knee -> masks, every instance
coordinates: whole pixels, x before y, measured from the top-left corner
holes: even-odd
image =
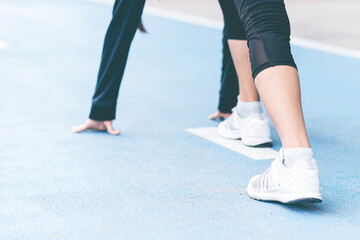
[[[283,0],[258,0],[256,1],[244,0],[241,10],[241,17],[244,22],[247,34],[248,45],[250,52],[250,59],[254,79],[258,73],[267,68],[278,65],[288,65],[296,68],[296,66],[291,53],[290,46],[290,25]]]
[[[258,73],[259,73],[267,68],[282,65],[293,66],[291,67],[297,68],[295,62],[291,53],[291,49],[289,41],[289,37],[279,34],[263,34],[256,37],[251,38],[248,42],[250,55],[251,66],[254,80]]]

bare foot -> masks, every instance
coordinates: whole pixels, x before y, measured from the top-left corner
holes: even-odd
[[[72,127],[71,132],[75,133],[79,133],[90,129],[92,130],[99,131],[107,131],[109,134],[114,135],[119,135],[120,133],[120,131],[113,130],[112,121],[97,121],[90,119],[88,119],[85,123],[79,126],[76,126]]]
[[[208,119],[212,120],[221,119],[225,119],[229,117],[230,115],[230,113],[223,113],[218,110],[214,113],[209,115],[208,118]]]

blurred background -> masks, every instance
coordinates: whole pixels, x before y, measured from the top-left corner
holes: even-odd
[[[345,48],[360,50],[360,1],[356,0],[285,0],[286,6],[291,23],[293,37],[299,37],[318,41],[325,44],[329,44]],[[169,10],[176,11],[202,17],[213,20],[222,21],[222,14],[217,0],[147,0],[147,5]]]

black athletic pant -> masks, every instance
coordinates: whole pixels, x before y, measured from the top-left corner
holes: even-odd
[[[244,27],[237,10],[234,0],[219,0],[220,7],[223,13],[224,20],[223,41],[223,59],[222,70],[221,83],[220,96],[218,110],[224,113],[231,113],[231,109],[237,104],[237,97],[239,94],[239,87],[237,75],[230,51],[228,43],[228,39],[242,40],[246,40],[246,35]]]
[[[228,33],[230,36],[237,35],[233,29],[244,29],[250,52],[250,59],[254,78],[261,71],[269,67],[279,65],[287,65],[296,67],[290,51],[290,27],[283,0],[220,0],[223,1],[233,1],[236,10],[242,24],[233,24]],[[115,118],[117,96],[124,71],[129,50],[131,43],[141,18],[145,0],[116,0],[114,6],[113,17],[106,35],[104,45],[103,54],[91,110],[90,118],[96,120],[111,120]],[[232,16],[225,13],[225,17]]]
[[[230,51],[228,43],[228,39],[246,40],[246,35],[245,30],[241,21],[235,4],[233,0],[219,0],[220,5],[223,13],[224,19],[223,42],[223,50],[221,82],[221,85],[219,93],[219,99],[218,110],[223,113],[231,113],[232,108],[236,106],[237,102],[237,97],[239,94],[239,87],[237,75]]]
[[[219,101],[218,110],[223,113],[231,113],[232,108],[236,106],[237,102],[237,97],[239,94],[239,87],[237,75],[233,61],[231,55],[228,43],[228,39],[226,36],[226,26],[224,27],[223,42],[223,48],[222,52],[223,52],[222,66],[221,85],[219,95]]]
[[[89,118],[100,121],[107,120],[111,120],[115,119],[116,110],[116,106],[119,89],[124,72],[130,46],[141,18],[143,8],[145,0],[117,0],[114,5],[113,12],[113,17],[107,31],[104,43],[102,56],[95,93],[94,94]],[[222,112],[226,113],[230,113],[232,108],[236,105],[238,93],[238,82],[236,73],[226,38],[224,38],[223,45],[223,62],[219,103],[218,109]],[[224,34],[228,31],[224,30]]]
[[[240,23],[236,23],[236,20],[230,21],[237,24],[231,25],[228,29],[228,34],[231,36],[235,36],[244,33],[246,38],[250,53],[250,58],[253,78],[255,79],[260,72],[270,67],[281,65],[291,66],[297,68],[291,53],[290,44],[290,24],[285,7],[284,0],[219,0],[225,2],[233,2],[233,3],[238,15]],[[236,18],[236,15],[229,13],[224,13],[224,15]],[[242,36],[238,39],[242,40]]]
[[[119,89],[124,72],[126,64],[131,43],[134,37],[137,28],[140,22],[145,2],[145,0],[116,0],[113,10],[113,17],[107,31],[104,43],[102,56],[95,93],[93,97],[91,110],[89,118],[97,121],[111,120],[115,119],[116,105]]]

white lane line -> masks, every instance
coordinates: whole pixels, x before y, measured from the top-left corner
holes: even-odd
[[[293,45],[316,50],[320,51],[334,54],[353,58],[356,58],[360,59],[360,51],[352,49],[344,48],[329,44],[325,44],[320,42],[307,39],[304,38],[292,37],[291,43]]]
[[[7,42],[3,41],[0,40],[0,49],[8,49],[9,48],[9,44]]]
[[[259,160],[272,159],[277,156],[278,152],[270,148],[258,148],[248,147],[244,145],[238,140],[233,140],[225,139],[217,135],[216,127],[204,127],[200,128],[189,128],[184,130],[210,141],[220,145],[231,150],[246,156],[255,160]]]

